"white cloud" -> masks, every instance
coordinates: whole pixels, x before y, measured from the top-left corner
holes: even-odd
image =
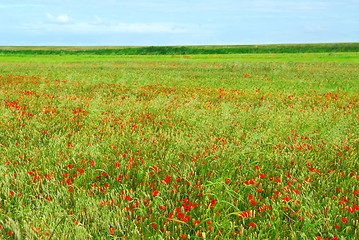
[[[94,20],[93,24],[99,24],[103,23],[103,20],[99,17],[97,15],[93,16],[95,17],[95,22]]]
[[[48,13],[47,16],[49,22],[40,24],[24,24],[23,28],[27,30],[34,30],[53,31],[67,33],[85,34],[90,33],[102,33],[106,34],[117,33],[167,33],[171,34],[188,33],[194,33],[200,30],[196,25],[192,24],[186,24],[156,23],[137,23],[115,22],[110,22],[104,21],[99,17],[95,15],[93,21],[85,22],[76,22],[71,19],[68,15],[62,15],[55,17]]]
[[[68,24],[72,22],[72,18],[67,15],[68,14],[62,15],[60,15],[56,17],[52,15],[49,13],[46,14],[48,19],[51,23],[64,24]]]

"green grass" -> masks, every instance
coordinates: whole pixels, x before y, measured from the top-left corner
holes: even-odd
[[[3,238],[27,239],[124,239],[317,239],[321,238],[358,239],[359,215],[358,175],[359,123],[359,66],[357,52],[348,53],[197,55],[175,57],[158,55],[140,56],[0,56],[0,210],[0,230]]]
[[[278,62],[276,61],[293,63],[294,62],[349,62],[359,62],[359,56],[358,52],[352,52],[348,53],[307,53],[295,54],[291,53],[251,54],[225,54],[211,55],[199,54],[187,56],[179,55],[175,56],[163,55],[116,55],[118,56],[109,55],[105,56],[101,55],[60,55],[62,56],[44,55],[0,55],[0,62],[18,62],[39,63],[58,62],[56,63],[71,62],[93,62],[116,61],[128,61],[132,60],[141,61],[161,61],[182,62],[191,61],[214,62],[218,61],[223,62],[234,62],[238,63],[243,62]]]
[[[345,52],[359,52],[359,43],[328,43],[326,44],[298,44],[254,45],[240,45],[218,46],[161,46],[139,47],[0,47],[0,54],[5,55],[13,54],[22,55],[102,55],[182,55],[205,54],[238,54],[271,53],[322,53]]]

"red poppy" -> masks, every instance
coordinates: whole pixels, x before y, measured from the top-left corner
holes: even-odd
[[[252,222],[248,225],[251,227],[255,228],[257,226]]]

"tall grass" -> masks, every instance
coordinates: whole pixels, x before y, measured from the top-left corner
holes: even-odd
[[[335,43],[331,44],[298,44],[276,45],[260,45],[228,46],[182,46],[178,47],[168,46],[133,47],[120,47],[116,48],[102,47],[88,47],[90,48],[82,47],[45,47],[34,49],[23,47],[4,47],[0,48],[0,54],[5,55],[11,54],[24,55],[182,55],[205,54],[241,54],[264,53],[319,53],[342,52],[359,52],[359,43]]]
[[[118,238],[141,239],[285,239],[353,239],[358,238],[359,203],[358,194],[359,183],[358,170],[359,113],[357,104],[359,96],[359,65],[355,63],[326,63],[264,62],[256,63],[189,61],[138,61],[134,59],[125,61],[64,63],[0,63],[0,174],[0,229],[4,238],[55,239],[92,238],[99,239]]]

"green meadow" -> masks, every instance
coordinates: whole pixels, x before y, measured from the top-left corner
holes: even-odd
[[[130,50],[123,50],[125,54],[114,54],[124,48],[111,48],[112,54],[106,54],[105,49],[85,48],[0,48],[0,237],[6,239],[358,239],[359,219],[359,106],[359,55],[355,44],[324,46],[270,46],[264,50],[263,46],[233,47],[237,52],[247,48],[246,53],[220,53],[229,48],[203,47],[165,48],[173,54],[160,54],[163,48],[137,49],[142,55],[132,55]]]
[[[79,62],[114,61],[127,61],[132,60],[141,61],[139,60],[147,61],[151,60],[156,61],[202,61],[206,62],[208,61],[213,62],[217,61],[224,62],[265,62],[269,61],[280,62],[341,62],[345,63],[348,62],[359,62],[359,52],[354,52],[346,53],[338,52],[336,53],[267,53],[245,54],[198,54],[189,56],[187,55],[115,55],[28,55],[22,54],[16,55],[12,54],[4,55],[0,55],[0,62],[28,62],[32,63],[65,62]]]

